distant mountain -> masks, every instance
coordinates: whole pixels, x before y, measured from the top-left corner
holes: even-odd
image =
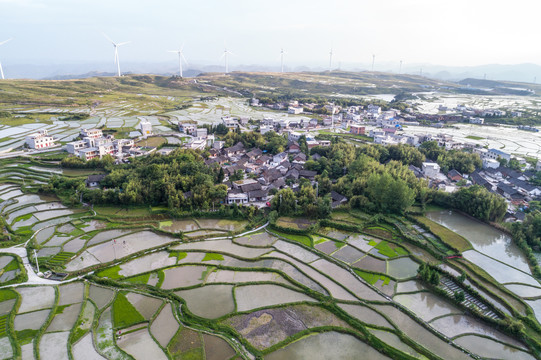
[[[541,82],[541,66],[534,64],[523,64],[507,65],[491,64],[476,66],[446,66],[430,64],[405,64],[402,69],[402,74],[419,75],[428,78],[455,82],[464,79],[483,79],[497,81],[507,81],[527,83],[533,84],[534,80]],[[33,64],[3,64],[6,77],[12,79],[22,78],[35,79],[71,79],[113,75],[114,67],[113,63],[101,63],[46,64],[37,65]],[[125,62],[121,66],[124,74],[133,73],[137,74],[172,75],[178,73],[178,68],[170,62],[150,63]],[[261,72],[276,73],[280,70],[278,65],[242,64],[230,64],[230,71],[251,72]],[[191,68],[184,71],[184,77],[194,77],[202,73],[223,73],[225,67],[221,64],[206,65],[192,63]],[[309,66],[301,64],[289,64],[285,67],[287,72],[317,72],[327,70],[315,64]],[[365,71],[371,67],[362,64],[343,63],[341,67],[343,71],[356,72]],[[379,64],[376,69],[377,71],[397,74],[397,65],[389,62]]]
[[[541,81],[541,66],[534,64],[524,64],[505,65],[495,64],[491,64],[468,67],[456,67],[432,65],[418,65],[405,67],[405,72],[419,74],[422,67],[423,76],[435,78],[450,81],[457,81],[468,78],[484,79],[491,80],[511,81],[527,83],[533,83],[535,79]]]
[[[74,75],[72,74],[68,75],[58,75],[41,79],[44,80],[66,80],[79,79],[83,79],[95,77],[106,77],[113,76],[116,74],[114,73],[92,71],[84,74]]]

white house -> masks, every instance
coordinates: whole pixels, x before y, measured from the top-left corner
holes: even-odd
[[[196,124],[186,123],[178,123],[179,131],[189,135],[191,135],[196,131],[197,127],[197,125]]]
[[[248,194],[244,193],[228,193],[226,200],[226,201],[228,205],[233,204],[244,204],[248,203]]]
[[[291,131],[290,133],[289,131],[288,140],[291,141],[299,141],[300,137],[304,135],[304,134],[297,132]]]
[[[81,140],[72,142],[66,144],[66,151],[71,154],[77,154],[79,150],[83,149],[87,147],[87,142],[83,140]]]
[[[89,129],[81,129],[80,134],[82,138],[88,137],[89,138],[99,138],[103,137],[103,133],[102,130],[93,128]]]
[[[487,158],[485,158],[482,160],[483,168],[490,168],[495,169],[499,167],[500,165],[499,161],[496,161],[498,160]]]
[[[140,124],[140,130],[144,137],[146,137],[150,135],[152,135],[152,125],[150,122],[146,121],[142,121]]]
[[[205,139],[207,138],[207,134],[208,132],[206,128],[197,128],[195,131],[195,137],[198,139]]]
[[[470,117],[469,122],[471,124],[484,124],[484,119],[479,117]]]
[[[40,130],[39,132],[26,136],[26,143],[30,149],[43,149],[51,147],[56,146],[55,139],[51,136],[49,136],[47,130]]]
[[[493,149],[491,149],[488,150],[487,157],[493,159],[497,160],[499,158],[505,159],[506,161],[510,161],[511,157],[511,155],[500,150],[491,148]]]
[[[303,108],[302,107],[294,106],[289,106],[288,109],[288,113],[291,114],[296,114],[294,115],[301,114],[303,112]]]
[[[422,165],[422,171],[424,175],[430,178],[433,178],[437,176],[437,175],[440,171],[440,167],[437,163],[429,162],[423,162]]]
[[[224,116],[226,117],[222,117],[223,124],[229,129],[232,130],[234,130],[239,127],[238,121],[229,116]]]

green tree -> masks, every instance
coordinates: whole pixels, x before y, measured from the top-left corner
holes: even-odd
[[[289,215],[293,215],[297,210],[297,201],[296,197],[294,193],[290,188],[285,188],[287,189],[280,190],[273,198],[271,202],[271,210],[276,210],[280,216]]]
[[[454,297],[457,302],[462,303],[465,299],[465,295],[463,291],[455,291],[454,293]]]

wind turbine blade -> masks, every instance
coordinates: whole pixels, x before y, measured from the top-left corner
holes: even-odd
[[[225,52],[220,56],[219,60],[220,59],[224,58],[225,55],[226,57],[227,52]]]
[[[182,53],[181,51],[180,54],[180,55],[184,61],[187,66],[188,64],[188,63],[183,54]]]
[[[182,52],[185,44],[184,42],[181,46],[179,51]]]
[[[116,46],[121,46],[132,42],[130,41],[126,41],[128,42],[124,42],[116,44]]]
[[[103,36],[113,44],[116,45],[112,39],[108,37],[105,33],[102,33]]]
[[[114,58],[114,63],[117,64],[118,62],[118,49],[115,45]]]
[[[13,38],[9,38],[11,39],[8,39],[2,42],[0,42],[0,46],[12,40],[13,40]]]
[[[173,51],[168,51],[166,52],[173,53],[179,53],[179,51],[177,50],[171,50]]]

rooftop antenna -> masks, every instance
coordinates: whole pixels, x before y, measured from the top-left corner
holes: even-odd
[[[228,50],[224,41],[224,51],[221,57],[222,58],[224,58],[225,62],[225,72],[227,75],[228,71],[228,55],[230,54],[235,55],[230,51]]]
[[[4,80],[5,79],[4,74],[1,63],[0,64],[0,75],[2,80]],[[2,42],[0,42],[0,46],[3,45],[12,40],[12,38],[8,39]]]
[[[400,61],[399,70],[399,74],[401,74],[403,61],[401,59]]]
[[[281,73],[284,73],[284,55],[288,53],[287,52],[286,53],[282,47],[280,54],[281,54]]]
[[[329,59],[329,72],[331,72],[332,66],[332,64],[333,50],[331,47],[329,54],[330,58]]]
[[[118,51],[118,47],[127,44],[131,42],[129,41],[120,43],[116,43],[112,40],[104,33],[103,32],[104,37],[110,41],[113,44],[114,48],[114,62],[117,66],[117,76],[120,77],[121,75],[120,68]]]
[[[182,63],[182,59],[188,66],[188,64],[183,54],[183,53],[184,43],[180,48],[179,50],[167,51],[173,53],[177,53],[179,58],[179,76],[182,77],[183,77],[183,72]]]
[[[373,54],[372,57],[372,67],[371,71],[373,72],[374,70],[375,56],[377,55]]]

